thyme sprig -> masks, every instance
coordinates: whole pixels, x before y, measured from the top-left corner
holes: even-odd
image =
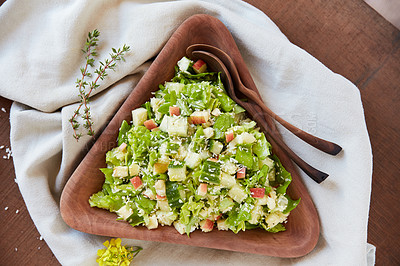
[[[91,93],[100,86],[98,83],[99,79],[102,80],[108,75],[107,72],[108,69],[115,71],[117,61],[125,61],[124,56],[130,49],[130,47],[124,44],[123,47],[118,49],[112,48],[112,53],[109,54],[110,58],[105,60],[104,62],[100,61],[100,66],[93,72],[97,75],[94,81],[88,82],[84,80],[87,77],[92,77],[92,73],[89,72],[88,67],[94,67],[95,60],[94,57],[98,56],[96,48],[100,32],[96,29],[88,33],[88,37],[86,41],[84,49],[82,50],[85,55],[86,62],[84,67],[80,69],[82,77],[76,81],[76,88],[78,88],[80,100],[80,104],[69,121],[73,129],[73,137],[78,141],[82,137],[82,133],[78,133],[78,129],[80,128],[80,124],[77,119],[81,117],[85,122],[83,126],[86,130],[88,135],[94,137],[95,133],[93,127],[93,123],[89,105]],[[89,87],[88,91],[86,91],[86,87]],[[83,107],[83,113],[80,112]]]

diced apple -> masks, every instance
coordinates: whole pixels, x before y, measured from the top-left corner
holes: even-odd
[[[131,179],[130,180],[133,186],[136,190],[141,187],[143,183],[142,182],[141,178],[138,176],[136,176]]]
[[[205,123],[209,120],[210,116],[209,112],[207,111],[194,111],[190,116],[191,120],[193,124],[201,124]]]
[[[216,213],[213,217],[215,222],[216,221],[219,220],[222,216],[222,214],[218,214],[217,216]]]
[[[155,200],[156,198],[156,194],[155,196],[151,189],[147,188],[149,189],[146,189],[143,193],[144,196],[152,200]]]
[[[166,212],[172,211],[171,210],[171,209],[169,205],[167,200],[163,200],[159,199],[157,201],[157,205],[160,210]]]
[[[266,205],[268,201],[268,196],[266,195],[265,194],[263,198],[257,198],[255,204],[256,205],[261,205],[259,206]]]
[[[139,174],[139,165],[135,163],[132,163],[129,167],[129,175],[131,176],[135,176]]]
[[[225,138],[227,143],[233,140],[234,138],[234,133],[231,131],[227,132],[226,131]]]
[[[132,122],[134,126],[138,126],[143,125],[143,124],[147,119],[147,110],[145,108],[141,107],[132,111]]]
[[[149,216],[148,221],[148,223],[146,223],[146,227],[149,229],[154,229],[158,228],[158,223],[157,216],[153,214],[154,215]]]
[[[216,108],[210,113],[214,116],[218,116],[222,114],[221,113],[220,109]]]
[[[183,57],[182,59],[177,62],[177,64],[179,68],[180,71],[187,71],[191,63],[191,60],[186,57]]]
[[[156,212],[157,218],[158,220],[161,225],[170,225],[176,220],[177,216],[177,214],[171,211],[165,212],[167,211],[158,211]]]
[[[166,172],[167,172],[168,168],[168,164],[164,163],[160,163],[158,162],[154,164],[153,169],[153,173],[156,174],[162,174]]]
[[[164,116],[160,124],[159,128],[161,131],[168,132],[168,128],[170,116],[164,115]]]
[[[175,228],[179,233],[183,235],[184,233],[185,235],[185,230],[186,226],[182,223],[179,221],[175,221],[173,224]]]
[[[193,169],[197,167],[201,162],[201,158],[200,154],[192,152],[189,152],[186,157],[185,162],[186,165],[191,169]]]
[[[227,188],[231,188],[232,187],[236,184],[236,180],[235,180],[234,176],[228,174],[224,172],[222,172],[221,177],[221,185]]]
[[[239,203],[240,203],[245,199],[247,198],[247,195],[245,191],[240,185],[236,184],[229,190],[228,194],[232,199]]]
[[[168,122],[167,131],[169,135],[175,136],[186,137],[187,135],[188,126],[188,122],[186,117],[178,116],[171,116],[173,117],[169,117]]]
[[[128,171],[128,167],[126,166],[115,166],[113,170],[113,172],[112,176],[114,177],[118,177],[122,178],[123,177],[127,177],[129,175]]]
[[[165,197],[166,193],[166,191],[165,180],[157,180],[155,183],[154,187],[156,191],[157,195],[157,199],[158,198],[161,197],[159,198]]]
[[[119,151],[124,152],[126,151],[127,144],[126,143],[122,143],[118,148]]]
[[[201,196],[205,196],[207,193],[207,184],[205,183],[201,183],[198,188],[197,193],[197,194]]]
[[[170,116],[174,116],[172,115],[179,116],[180,114],[180,108],[177,106],[170,106],[169,109]]]
[[[133,213],[132,209],[127,205],[125,205],[123,206],[115,212],[118,214],[119,218],[120,217],[125,220],[127,220]]]
[[[204,219],[206,220],[203,220],[199,223],[200,225],[201,230],[204,232],[209,232],[213,230],[214,225],[214,221],[213,221],[209,219]]]
[[[183,167],[175,168],[168,168],[168,174],[170,181],[184,181],[186,178],[186,165],[181,166]]]
[[[221,169],[225,172],[231,175],[234,175],[237,171],[238,168],[235,163],[234,163],[229,160],[225,160],[225,162],[224,160],[221,166]]]
[[[220,154],[223,148],[223,144],[221,142],[217,141],[213,141],[212,144],[212,146],[210,148],[210,152],[211,152],[215,154]]]
[[[244,167],[240,168],[237,172],[236,177],[237,179],[241,179],[245,178],[246,172],[246,167]]]
[[[276,193],[274,190],[270,192],[267,198],[267,207],[271,210],[275,209],[276,205],[276,201],[277,197]]]
[[[206,72],[207,68],[207,64],[202,60],[200,59],[196,61],[193,65],[193,67],[192,65],[194,71],[199,74],[199,73],[203,73]]]
[[[253,134],[246,132],[245,132],[241,134],[242,139],[242,143],[245,144],[251,144],[257,141],[256,140],[256,139]]]
[[[181,83],[175,82],[167,82],[166,81],[165,86],[168,90],[168,91],[172,92],[170,91],[175,91],[178,96],[179,94],[179,93],[183,90],[185,85]]]
[[[212,138],[214,135],[214,129],[212,127],[208,127],[203,130],[204,134],[204,136],[208,139]]]
[[[274,212],[270,214],[265,218],[265,222],[267,223],[269,229],[273,227],[279,223],[284,222],[289,214],[290,213],[284,214],[281,212]]]
[[[217,222],[217,226],[218,230],[229,230],[229,228],[227,224],[226,223],[226,219],[219,219]]]
[[[250,188],[251,196],[254,198],[263,198],[265,194],[265,188]]]
[[[248,222],[251,224],[258,224],[258,222],[262,214],[263,214],[263,210],[262,206],[258,205],[256,205],[252,210],[250,214],[251,214],[251,218]]]
[[[157,128],[157,125],[153,119],[149,119],[151,120],[147,120],[144,122],[144,126],[148,129],[151,130]]]

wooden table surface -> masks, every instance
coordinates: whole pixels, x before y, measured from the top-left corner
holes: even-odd
[[[275,0],[265,1],[247,0],[267,14],[291,41],[311,54],[333,71],[344,76],[355,84],[360,90],[365,111],[365,115],[373,150],[374,164],[370,214],[368,226],[368,242],[376,246],[376,265],[400,265],[400,227],[398,223],[400,216],[400,204],[397,198],[400,193],[400,181],[398,176],[400,167],[400,88],[400,32],[361,0],[342,0],[320,1],[292,0],[287,1]],[[0,107],[7,111],[0,111],[0,146],[5,146],[0,151],[0,166],[2,185],[0,189],[1,200],[0,211],[0,265],[55,265],[59,264],[49,248],[41,238],[30,217],[16,183],[12,160],[2,159],[6,154],[6,148],[10,147],[9,136],[9,112],[11,104],[10,100],[0,97]]]

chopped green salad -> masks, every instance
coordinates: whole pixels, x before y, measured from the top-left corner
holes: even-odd
[[[195,62],[185,57],[180,60],[175,68],[176,74],[172,80],[161,85],[152,98],[141,107],[133,110],[131,122],[123,121],[118,136],[118,147],[107,152],[106,157],[107,168],[99,169],[104,173],[105,181],[102,190],[92,195],[89,201],[91,206],[106,209],[117,214],[119,220],[124,220],[133,226],[144,225],[150,230],[166,225],[173,225],[179,233],[188,235],[199,227],[204,232],[212,231],[215,227],[219,230],[231,230],[236,233],[245,229],[261,228],[271,232],[285,231],[284,225],[290,212],[297,206],[300,200],[292,200],[286,192],[287,188],[291,182],[291,175],[284,168],[277,157],[271,153],[271,146],[254,121],[247,117],[244,109],[234,102],[227,94],[221,81],[219,73],[207,72],[206,65],[201,59]]]

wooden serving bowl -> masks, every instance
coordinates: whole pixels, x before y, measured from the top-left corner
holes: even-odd
[[[131,121],[131,110],[135,109],[152,97],[151,92],[158,90],[158,85],[170,80],[174,75],[174,67],[179,59],[185,56],[186,48],[194,43],[203,43],[213,45],[227,52],[235,62],[243,82],[247,87],[256,87],[232,36],[229,31],[221,21],[209,15],[194,15],[184,22],[171,37],[143,77],[104,130],[68,181],[62,193],[60,207],[62,216],[65,222],[74,229],[91,234],[179,244],[260,254],[271,256],[292,258],[302,256],[312,251],[318,241],[320,229],[318,214],[308,192],[291,160],[270,140],[274,150],[287,170],[291,173],[293,180],[288,190],[288,194],[294,199],[301,198],[300,204],[290,214],[286,226],[287,230],[275,234],[259,229],[249,230],[235,234],[230,231],[222,231],[214,230],[208,233],[204,233],[198,230],[190,234],[190,238],[185,235],[180,235],[173,226],[166,226],[151,230],[142,226],[134,227],[123,221],[116,221],[116,214],[97,208],[91,208],[88,201],[91,195],[101,190],[104,180],[104,176],[98,168],[106,167],[105,158],[106,152],[117,145],[116,141],[119,128],[123,120]],[[268,117],[264,117],[272,130],[276,130],[274,122]]]

